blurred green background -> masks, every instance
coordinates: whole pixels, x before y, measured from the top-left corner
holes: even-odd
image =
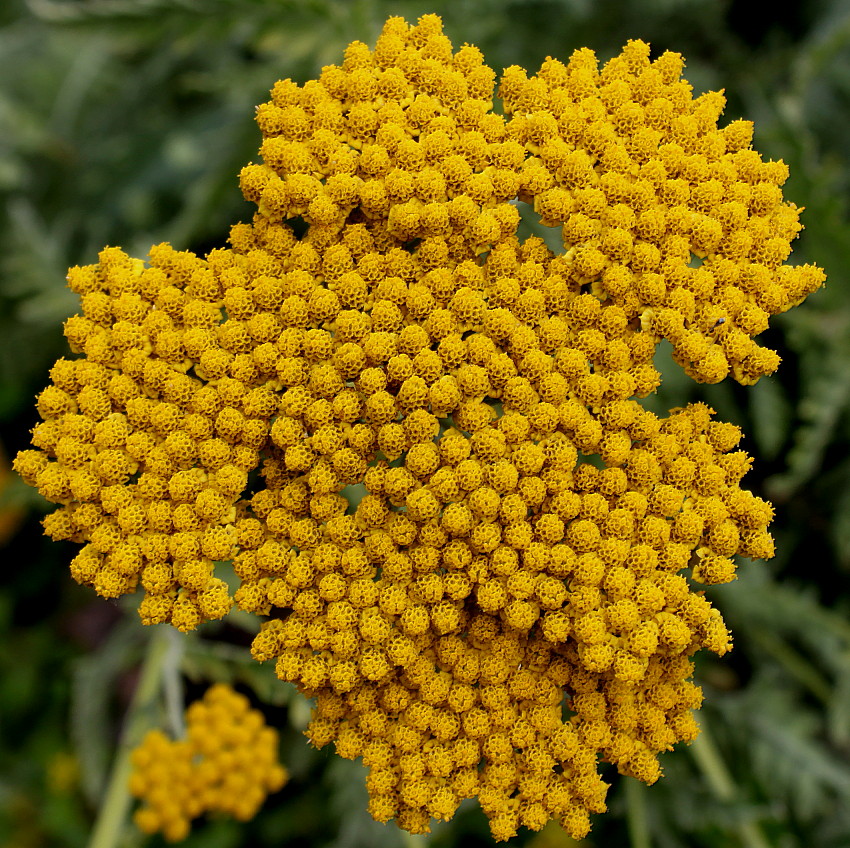
[[[605,61],[629,38],[648,39],[655,55],[670,48],[686,55],[686,76],[698,91],[726,88],[728,120],[742,116],[756,121],[755,146],[767,158],[784,159],[792,169],[785,196],[807,209],[793,262],[815,262],[826,268],[829,284],[803,307],[779,318],[764,339],[785,359],[778,375],[747,391],[731,385],[698,388],[668,364],[657,404],[663,410],[701,397],[746,431],[745,447],[758,458],[745,483],[776,504],[778,555],[771,563],[744,563],[738,581],[710,592],[734,630],[736,650],[722,661],[700,658],[697,673],[707,698],[700,716],[708,744],[664,756],[666,778],[648,790],[609,773],[611,813],[598,818],[584,846],[710,846],[847,848],[850,844],[850,231],[847,210],[850,169],[850,8],[845,0],[822,0],[758,7],[744,0],[433,0],[430,4],[398,0],[3,0],[0,11],[0,555],[0,843],[11,848],[86,846],[120,726],[149,636],[131,611],[74,586],[66,570],[73,546],[48,542],[39,533],[45,505],[9,472],[9,457],[25,446],[36,419],[33,401],[53,360],[65,352],[61,323],[77,306],[63,282],[68,265],[94,262],[102,245],[118,245],[140,257],[158,240],[200,252],[223,245],[229,225],[252,214],[236,186],[238,169],[258,154],[253,111],[279,77],[305,82],[356,38],[372,43],[387,15],[441,14],[454,44],[476,43],[496,70],[517,62],[533,72],[548,54],[566,59],[575,47],[590,46]],[[223,820],[198,823],[186,845],[225,848],[240,846],[372,846],[490,844],[485,819],[473,804],[425,839],[370,821],[360,766],[311,749],[302,735],[309,707],[247,656],[248,635],[236,620],[205,629],[186,646],[181,667],[188,697],[197,696],[214,678],[236,681],[283,731],[283,753],[293,780],[247,827]],[[576,845],[555,827],[513,841],[540,847]],[[116,845],[160,845],[128,829]]]

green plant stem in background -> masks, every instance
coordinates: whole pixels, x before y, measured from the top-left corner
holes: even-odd
[[[701,732],[691,745],[690,750],[698,767],[703,774],[712,792],[718,800],[732,804],[741,793],[726,766],[709,732],[705,716],[701,716],[700,721]],[[736,828],[741,842],[744,848],[770,848],[770,845],[755,822],[741,822]]]
[[[168,726],[173,738],[183,738],[185,734],[184,707],[184,695],[181,674],[181,666],[187,639],[186,635],[172,628],[168,628],[165,633],[167,645],[167,652],[163,663],[162,678],[167,714]]]
[[[109,781],[89,843],[87,848],[115,848],[125,827],[131,802],[129,782],[132,767],[130,758],[133,748],[138,745],[146,732],[156,724],[160,695],[170,662],[179,661],[178,652],[171,647],[170,627],[165,624],[154,627],[142,667],[138,683],[128,710]]]
[[[635,778],[624,777],[628,832],[630,848],[651,848],[651,842],[647,814],[645,795],[646,786]]]

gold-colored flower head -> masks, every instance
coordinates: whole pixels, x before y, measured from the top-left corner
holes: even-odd
[[[278,792],[288,780],[288,772],[278,761],[278,733],[267,725],[261,712],[251,709],[247,698],[224,684],[216,684],[186,710],[186,738],[173,740],[159,730],[151,730],[131,754],[132,770],[129,789],[143,802],[134,815],[137,826],[147,834],[159,832],[170,842],[182,841],[188,835],[193,819],[206,813],[225,813],[243,822],[253,818],[269,793]]]
[[[637,402],[660,385],[652,357],[661,338],[671,342],[677,362],[697,381],[752,383],[777,368],[778,356],[753,341],[773,315],[797,304],[824,282],[820,268],[783,265],[800,227],[797,208],[781,199],[787,169],[750,149],[751,124],[738,120],[718,130],[722,94],[693,98],[677,53],[650,61],[648,45],[634,40],[600,70],[590,50],[576,51],[567,64],[548,58],[535,77],[509,67],[498,84],[505,115],[492,111],[495,76],[472,45],[454,52],[435,15],[412,26],[392,17],[372,50],[357,41],[313,83],[278,82],[257,113],[263,161],[241,171],[242,192],[258,206],[253,222],[233,227],[230,247],[203,259],[158,245],[145,266],[113,248],[68,277],[84,308],[65,328],[77,359],[58,362],[38,406],[44,420],[16,464],[21,475],[62,508],[45,521],[48,534],[85,543],[71,572],[109,598],[143,585],[142,618],[187,629],[226,613],[233,601],[213,568],[231,558],[240,582],[234,602],[267,619],[253,646],[257,660],[276,659],[278,675],[318,700],[309,738],[368,764],[372,815],[417,833],[452,815],[463,798],[478,796],[498,840],[556,818],[575,839],[588,833],[588,813],[604,811],[606,786],[596,772],[599,757],[649,784],[660,775],[657,754],[698,733],[692,714],[701,699],[689,657],[703,647],[723,655],[732,643],[721,616],[683,574],[707,584],[734,580],[734,556],[771,557],[771,506],[739,486],[752,461],[736,448],[742,433],[697,403],[658,418]],[[565,251],[554,254],[539,238],[518,239],[519,201],[532,205],[545,225],[562,227]],[[367,490],[354,508],[349,486]],[[299,239],[291,220],[308,225]]]

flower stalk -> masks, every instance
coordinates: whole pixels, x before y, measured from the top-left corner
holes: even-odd
[[[176,656],[172,648],[172,639],[168,627],[155,627],[152,632],[140,670],[137,684],[125,716],[110,776],[92,833],[87,848],[116,848],[120,843],[128,823],[129,812],[132,802],[129,787],[129,781],[132,768],[130,757],[133,749],[139,745],[145,733],[159,724],[160,699],[164,678],[169,660],[174,661]]]

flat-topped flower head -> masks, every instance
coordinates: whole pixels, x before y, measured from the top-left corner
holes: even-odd
[[[229,246],[201,258],[156,245],[146,266],[109,247],[97,264],[68,274],[84,308],[65,328],[76,359],[58,362],[37,405],[43,419],[15,466],[60,509],[44,521],[49,535],[83,543],[71,573],[109,598],[143,587],[142,618],[188,630],[237,606],[265,620],[252,650],[318,704],[307,735],[367,764],[371,814],[416,833],[452,816],[462,798],[478,797],[498,840],[556,819],[578,840],[606,804],[599,759],[650,784],[660,776],[659,753],[696,736],[692,655],[702,647],[723,655],[732,641],[720,615],[693,584],[723,583],[735,577],[735,556],[770,558],[772,507],[740,486],[752,460],[737,448],[742,433],[699,403],[656,416],[639,403],[661,383],[653,359],[658,342],[668,339],[677,362],[697,381],[752,383],[777,368],[778,356],[754,342],[773,315],[799,303],[824,281],[819,268],[786,264],[800,211],[781,197],[787,168],[751,150],[751,125],[740,120],[718,129],[722,94],[693,97],[677,53],[650,60],[648,45],[634,40],[601,69],[590,50],[544,62],[536,76],[508,67],[499,83],[475,47],[452,48],[434,14],[413,26],[391,17],[373,49],[359,42],[305,86],[281,80],[257,112],[263,161],[241,170],[242,191],[258,207],[252,223],[233,226]],[[563,253],[518,235],[520,202],[563,233]],[[239,582],[232,598],[215,566],[230,559]]]
[[[192,703],[185,712],[186,738],[173,740],[160,730],[151,730],[131,753],[130,791],[142,802],[133,817],[139,829],[148,834],[160,832],[168,842],[182,841],[189,834],[192,820],[207,813],[227,814],[242,822],[252,819],[269,794],[279,791],[288,780],[288,772],[278,761],[278,732],[267,725],[261,712],[251,709],[248,699],[225,684],[214,684],[201,699]]]

